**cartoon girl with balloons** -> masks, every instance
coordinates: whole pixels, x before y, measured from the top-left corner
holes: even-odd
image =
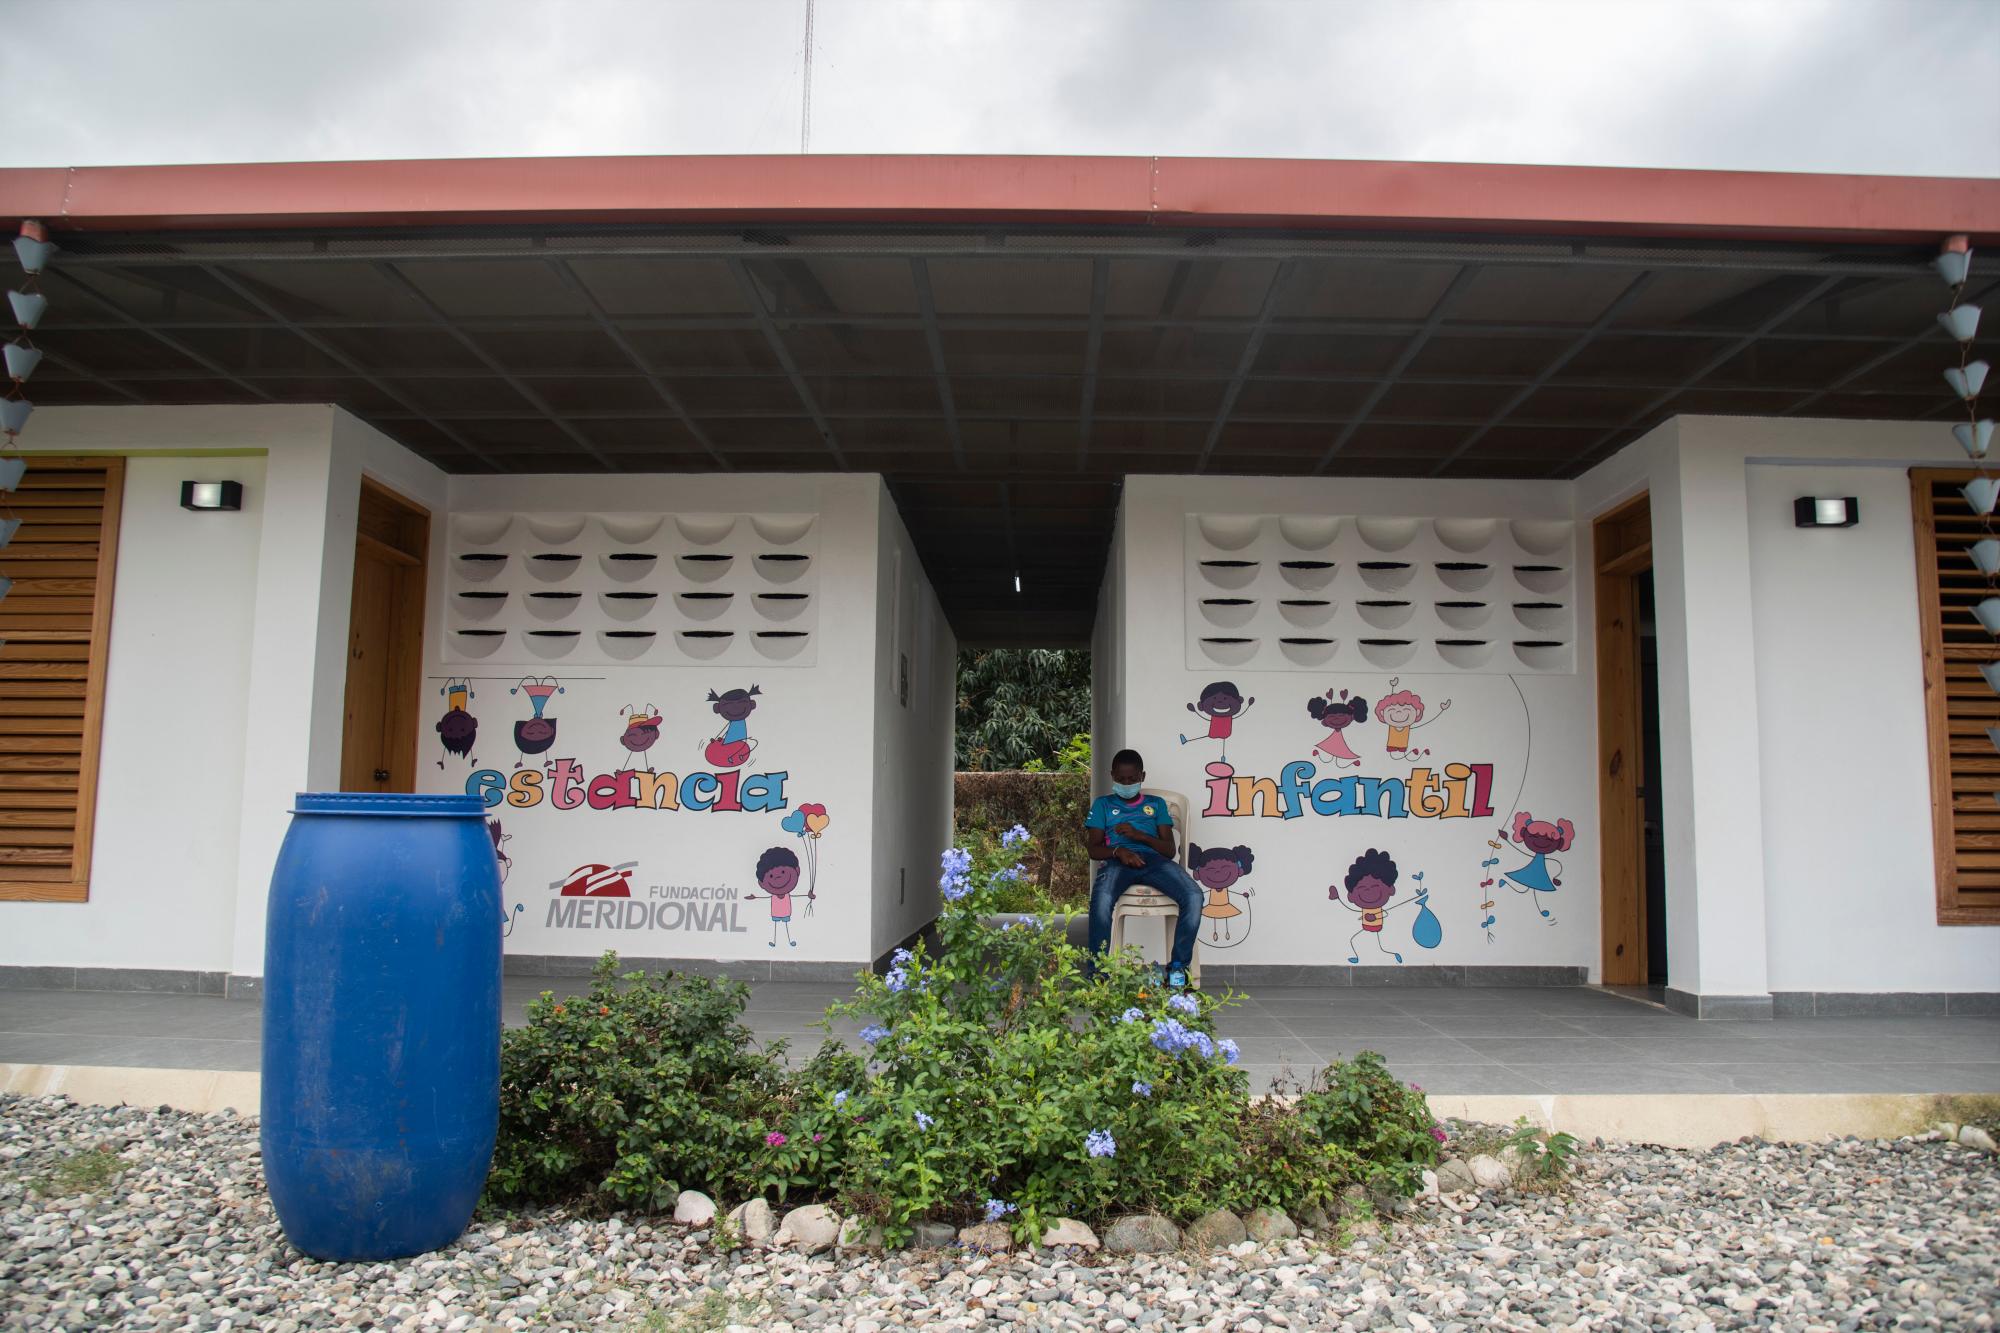
[[[805,881],[805,915],[811,916],[816,898],[817,861],[819,839],[831,821],[823,804],[805,803],[797,807],[781,821],[780,827],[798,837],[803,855],[781,846],[767,849],[759,858],[755,874],[762,894],[747,894],[744,901],[753,901],[760,897],[768,898],[773,928],[770,947],[776,949],[781,926],[788,947],[797,947],[791,933],[793,898],[803,877]]]

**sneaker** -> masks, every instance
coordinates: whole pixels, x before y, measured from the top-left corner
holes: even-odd
[[[1167,975],[1166,984],[1172,990],[1178,991],[1186,989],[1188,984],[1188,973],[1183,969],[1177,967],[1170,970]]]

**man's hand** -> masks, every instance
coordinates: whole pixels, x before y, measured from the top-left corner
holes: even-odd
[[[1141,831],[1128,821],[1115,826],[1113,831],[1126,837],[1138,840],[1142,840],[1152,836]]]
[[[1133,849],[1120,847],[1114,850],[1114,855],[1123,865],[1133,868],[1142,868],[1146,863],[1145,858]]]

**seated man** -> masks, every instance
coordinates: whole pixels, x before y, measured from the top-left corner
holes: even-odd
[[[1176,862],[1175,823],[1164,799],[1143,794],[1144,768],[1140,754],[1127,748],[1114,755],[1111,766],[1113,794],[1096,797],[1085,820],[1084,841],[1091,860],[1103,863],[1094,876],[1089,915],[1089,947],[1094,954],[1108,949],[1114,904],[1134,884],[1143,884],[1173,898],[1180,910],[1167,976],[1169,987],[1184,988],[1200,925],[1202,894],[1193,880]]]

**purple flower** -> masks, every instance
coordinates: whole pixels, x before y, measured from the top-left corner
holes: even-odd
[[[786,1135],[780,1132],[773,1131],[765,1136],[766,1146],[775,1147],[783,1146],[788,1140]]]
[[[1448,1136],[1445,1130],[1440,1125],[1432,1125],[1430,1132],[1433,1138],[1440,1144],[1447,1142]]]
[[[1115,1156],[1116,1144],[1111,1131],[1102,1129],[1093,1129],[1086,1135],[1085,1144],[1086,1151],[1089,1156],[1095,1158]]]
[[[849,1097],[849,1092],[845,1090],[841,1090],[836,1092],[833,1098],[833,1105],[837,1108],[843,1107]]]
[[[907,974],[902,967],[893,967],[885,974],[884,981],[886,988],[892,993],[901,993],[907,988],[908,984]]]
[[[876,1024],[864,1027],[858,1035],[866,1043],[873,1045],[890,1036],[890,1030],[885,1026]]]
[[[1132,1085],[1132,1091],[1134,1095],[1144,1098],[1150,1098],[1152,1094],[1152,1084],[1142,1081],[1135,1081]]]
[[[1123,1012],[1120,1022],[1129,1023],[1143,1021],[1146,1015],[1140,1008],[1132,1007]]]
[[[1194,996],[1183,993],[1172,996],[1167,1002],[1169,1008],[1188,1015],[1193,1015],[1199,1012],[1199,1003]]]
[[[1022,825],[1018,823],[1001,835],[1001,844],[1003,848],[1011,848],[1017,845],[1024,844],[1032,840],[1032,834]]]
[[[1189,1034],[1189,1044],[1193,1049],[1197,1050],[1203,1059],[1213,1059],[1217,1050],[1215,1044],[1207,1034],[1192,1030]]]
[[[895,967],[904,967],[914,959],[911,951],[905,948],[899,948],[892,953],[891,964]]]
[[[1234,1065],[1240,1057],[1240,1049],[1237,1043],[1230,1039],[1224,1038],[1216,1043],[1216,1047],[1228,1065]]]
[[[918,1110],[913,1116],[920,1130],[928,1130],[934,1123],[934,1118]]]
[[[1198,1034],[1192,1032],[1176,1019],[1168,1018],[1159,1020],[1155,1023],[1150,1039],[1155,1048],[1169,1054],[1179,1054],[1194,1044],[1194,1039]]]
[[[990,1198],[985,1202],[984,1215],[987,1222],[997,1222],[1007,1215],[1018,1211],[1017,1206],[995,1198]]]

